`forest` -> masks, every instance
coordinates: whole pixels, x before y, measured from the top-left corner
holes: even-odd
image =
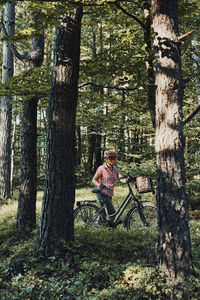
[[[200,160],[200,39],[200,3],[196,0],[64,0],[60,1],[42,0],[33,1],[1,0],[0,7],[0,224],[0,299],[181,299],[199,299],[200,281],[200,174],[199,170]],[[104,153],[111,148],[117,153],[117,166],[122,175],[151,176],[156,194],[141,194],[140,197],[157,205],[157,230],[153,232],[132,230],[127,232],[124,228],[74,228],[73,210],[77,207],[77,201],[85,199],[94,200],[96,196],[91,193],[93,177],[97,168],[104,163]],[[116,207],[127,194],[127,186],[117,183],[113,202]]]

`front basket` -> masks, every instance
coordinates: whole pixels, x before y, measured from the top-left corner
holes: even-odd
[[[140,193],[146,193],[150,192],[154,193],[153,185],[151,177],[143,176],[140,176],[136,177],[136,182],[135,182],[137,190]]]

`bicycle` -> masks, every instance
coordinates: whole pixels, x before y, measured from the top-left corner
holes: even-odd
[[[130,183],[134,183],[139,193],[143,193],[150,192],[154,193],[152,181],[150,177],[139,176],[137,177],[133,177],[129,174],[128,174],[118,179],[127,178],[126,182],[128,186],[129,191],[126,197],[122,201],[119,207],[113,215],[108,215],[105,205],[101,207],[95,204],[98,201],[94,200],[83,200],[77,201],[77,207],[74,211],[74,226],[80,226],[84,225],[97,227],[101,225],[106,226],[112,227],[116,228],[119,224],[123,224],[128,231],[134,229],[134,230],[143,229],[141,230],[147,229],[156,230],[157,226],[157,212],[156,205],[150,202],[144,202],[140,201],[140,197],[136,198],[130,185]],[[125,210],[127,206],[132,200],[135,204],[129,209],[124,220],[120,219]],[[114,221],[110,221],[111,217],[115,217]]]

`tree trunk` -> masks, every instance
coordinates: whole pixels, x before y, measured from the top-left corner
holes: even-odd
[[[99,123],[97,126],[91,126],[89,129],[90,131],[88,139],[88,167],[90,174],[94,174],[96,170],[101,164],[102,163],[101,156],[101,142],[102,138],[101,137],[102,127]],[[95,28],[93,26],[92,31],[92,37],[93,41],[92,48],[92,57],[94,61],[97,59],[97,55],[102,53],[103,47],[103,40],[102,23],[98,23],[98,37],[99,47],[96,38]],[[102,96],[104,93],[104,91],[102,87],[92,86],[91,91],[98,94]],[[97,80],[95,76],[94,78],[92,78],[93,83],[96,84]],[[100,105],[101,108],[103,104],[98,104],[98,110]],[[96,105],[94,104],[93,104],[95,109]]]
[[[182,115],[182,106],[183,90],[181,70],[181,65],[180,44],[178,40],[178,27],[177,0],[170,1],[164,0],[152,0],[153,19],[154,35],[154,43],[156,54],[157,69],[156,78],[156,140],[155,145],[157,157],[157,166],[158,178],[157,192],[158,214],[159,239],[158,242],[158,258],[160,267],[168,277],[176,279],[181,282],[185,280],[191,272],[192,267],[191,254],[191,244],[188,223],[188,205],[186,200],[185,187],[184,152],[184,141]]]
[[[10,102],[10,96],[1,96],[0,119],[0,142],[1,140],[0,147],[0,199],[8,199],[10,196],[10,171],[11,163],[10,159],[11,153],[11,133],[12,111],[12,106]],[[5,40],[3,43],[3,62],[2,79],[2,83],[6,83],[11,76],[12,78],[14,70],[13,55],[8,46],[8,42]],[[14,35],[15,17],[15,4],[10,1],[5,6],[5,15],[4,22],[8,37]]]
[[[80,167],[81,166],[82,150],[82,142],[81,133],[81,129],[80,125],[77,125],[76,129],[76,133],[77,139],[76,137],[77,143],[76,159],[76,167]]]
[[[151,27],[152,21],[150,12],[151,6],[151,0],[144,0],[142,1],[141,2],[141,7],[143,6],[145,21],[141,23],[140,19],[139,19],[134,16],[132,16],[133,19],[138,22],[138,24],[142,27],[144,35],[144,44],[146,52],[146,56],[145,61],[146,59],[147,79],[147,93],[149,105],[149,109],[151,117],[152,124],[155,129],[155,83],[154,85],[155,77],[154,70],[153,57],[151,41],[152,41],[151,34]],[[120,1],[114,1],[115,5],[127,15],[130,17],[131,16],[128,11],[127,11],[120,5]]]
[[[21,148],[20,171],[20,181],[19,194],[18,205],[17,222],[17,226],[24,226],[28,225],[31,226],[36,223],[36,202],[37,180],[37,163],[36,154],[37,132],[37,99],[31,99],[24,103],[23,106],[22,127],[21,130]]]
[[[92,174],[93,174],[94,164],[94,158],[95,148],[95,144],[96,138],[94,132],[95,132],[95,128],[93,126],[89,126],[91,127],[88,127],[88,155],[87,168],[89,173]]]
[[[102,164],[101,151],[101,144],[102,138],[100,134],[96,134],[95,137],[95,154],[94,152],[95,156],[94,170],[94,174],[95,173],[98,167]]]
[[[36,205],[37,183],[37,107],[38,99],[34,97],[23,104],[22,126],[21,133],[21,147],[20,170],[20,181],[19,192],[18,205],[17,222],[17,226],[24,226],[28,225],[32,227],[36,222]],[[25,60],[25,67],[28,69],[41,66],[43,62],[44,50],[44,35],[42,34],[32,40],[32,50]]]
[[[54,250],[62,245],[62,241],[71,241],[73,238],[73,209],[75,197],[75,178],[74,174],[75,158],[75,122],[78,91],[79,59],[80,61],[80,32],[82,13],[82,8],[78,8],[74,15],[69,15],[63,20],[61,25],[56,28],[55,38],[54,61],[52,88],[50,100],[49,115],[49,123],[47,147],[47,155],[46,178],[40,227],[39,244],[39,249],[45,254]]]
[[[95,159],[94,164],[94,168],[93,173],[95,173],[97,168],[102,164],[101,148],[102,136],[101,137],[102,129],[102,125],[100,124],[98,124],[97,128],[94,130],[96,131],[95,138],[95,150],[94,155]],[[97,53],[95,53],[96,46],[95,45],[95,41],[93,42],[94,44],[94,48],[93,55],[95,60],[96,58],[96,54],[98,54],[102,55],[103,49],[103,29],[102,22],[99,22],[98,25],[98,37],[99,47],[97,47]],[[98,92],[102,99],[103,101],[103,97],[104,91],[103,87],[98,87]],[[100,104],[99,103],[102,114],[103,114],[103,104]]]
[[[150,12],[150,2],[149,0],[145,0],[143,5],[144,5],[145,24],[144,33],[144,39],[146,54],[146,59],[147,79],[148,79],[147,86],[147,92],[149,105],[149,109],[151,117],[153,127],[155,128],[155,78],[154,69],[153,58],[152,43],[151,30],[152,20]]]
[[[122,160],[122,162],[125,158],[125,114],[123,110],[121,117],[119,117],[119,121],[118,138],[118,160]],[[123,91],[122,96],[121,106],[122,108],[124,111],[126,97],[125,91]]]
[[[10,191],[12,197],[13,194],[13,185],[14,169],[14,163],[15,151],[16,135],[16,114],[13,119],[13,127],[12,131],[11,146],[11,164],[10,171],[11,169],[10,178]]]

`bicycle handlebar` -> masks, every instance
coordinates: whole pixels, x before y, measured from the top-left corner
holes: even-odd
[[[130,190],[130,187],[129,183],[136,183],[136,179],[141,176],[131,176],[131,174],[129,173],[117,179],[121,180],[119,179],[123,179],[127,178],[126,184],[127,183],[129,187]],[[147,187],[147,191],[139,191],[137,185],[136,187],[139,192],[140,193],[153,192],[151,193],[155,194],[155,191],[153,186],[152,179],[148,176],[150,183],[149,181],[150,187]]]

